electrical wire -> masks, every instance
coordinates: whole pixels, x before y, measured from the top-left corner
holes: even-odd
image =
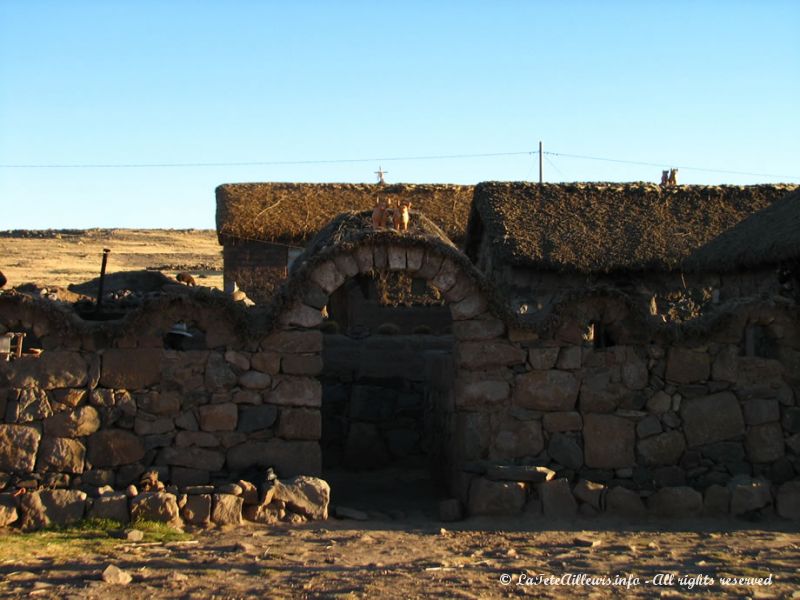
[[[341,159],[300,160],[292,161],[262,161],[228,162],[186,163],[129,163],[65,164],[0,164],[0,168],[17,169],[75,169],[88,168],[92,169],[119,168],[187,168],[210,167],[253,166],[276,166],[299,165],[332,164],[393,161],[439,160],[444,159],[481,158],[536,154],[539,152],[523,151],[517,152],[482,153],[468,154],[434,155]]]

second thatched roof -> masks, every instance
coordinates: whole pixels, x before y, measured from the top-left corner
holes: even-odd
[[[685,263],[688,269],[702,271],[727,272],[800,259],[800,191],[795,191],[767,207],[751,215],[730,230],[726,231],[692,254]]]
[[[675,269],[695,250],[750,215],[798,189],[797,185],[714,186],[681,186],[664,189],[657,185],[645,183],[616,184],[612,183],[538,184],[529,183],[486,182],[477,185],[467,233],[467,251],[475,261],[481,240],[490,242],[484,246],[497,263],[552,270],[591,273],[632,270]]]

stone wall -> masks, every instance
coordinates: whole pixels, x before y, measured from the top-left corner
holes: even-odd
[[[234,282],[254,301],[258,303],[267,302],[272,296],[275,291],[285,280],[287,276],[288,258],[288,249],[286,245],[244,240],[230,240],[223,246],[223,254],[224,266],[223,279],[225,289],[231,289]]]
[[[26,355],[0,366],[0,484],[8,488],[20,487],[91,488],[107,484],[122,489],[150,468],[158,471],[163,481],[180,486],[227,482],[271,466],[283,477],[320,474],[320,382],[322,335],[317,331],[276,331],[258,340],[240,340],[228,320],[228,313],[223,309],[159,311],[141,317],[149,326],[129,331],[88,324],[70,332],[65,323],[25,306],[22,311],[5,304],[0,312],[1,330],[29,329],[38,332],[45,348],[39,356]],[[184,319],[197,323],[205,330],[208,349],[187,351],[164,350],[163,337],[173,322]]]
[[[177,307],[141,316],[136,328],[118,331],[68,326],[47,314],[0,305],[0,328],[29,329],[42,339],[43,354],[0,364],[0,472],[6,491],[21,487],[92,489],[102,485],[125,486],[152,467],[174,486],[235,481],[271,466],[283,477],[321,472],[322,307],[347,278],[379,268],[403,269],[432,283],[448,304],[452,321],[452,380],[433,382],[434,412],[446,466],[443,472],[452,494],[474,514],[536,511],[595,514],[598,510],[676,512],[749,512],[776,507],[780,515],[798,515],[800,459],[800,322],[794,305],[779,298],[731,306],[724,318],[701,331],[643,328],[627,304],[616,298],[589,298],[562,305],[549,328],[524,329],[493,312],[477,272],[432,248],[364,247],[314,264],[306,282],[315,291],[288,298],[269,334],[242,338],[224,310]],[[190,320],[206,333],[207,349],[181,352],[162,348],[165,331],[178,319]],[[613,343],[599,349],[585,337],[589,318],[614,332]]]

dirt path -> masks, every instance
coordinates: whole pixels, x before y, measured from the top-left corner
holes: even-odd
[[[439,522],[421,519],[402,521],[330,521],[297,527],[266,527],[250,525],[225,531],[197,532],[187,541],[150,544],[119,543],[101,551],[66,549],[59,546],[44,546],[0,563],[0,593],[3,597],[116,598],[468,598],[598,596],[649,598],[656,596],[682,598],[691,592],[706,596],[769,598],[800,597],[800,534],[779,522],[743,530],[738,522],[690,522],[662,533],[663,521],[628,524],[596,520],[580,522],[579,526],[551,531],[535,527],[519,528],[519,520],[473,519],[444,530]],[[617,585],[558,586],[538,584],[535,575],[559,577],[570,575],[593,577],[638,577],[641,581],[618,579]],[[103,583],[99,574],[111,562],[133,575],[133,582],[125,587]],[[721,585],[720,577],[765,577],[771,576],[771,585]],[[710,577],[701,585],[696,576]]]

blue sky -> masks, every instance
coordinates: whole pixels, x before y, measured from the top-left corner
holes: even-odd
[[[509,1],[298,2],[217,1],[80,1],[0,0],[0,228],[117,227],[213,227],[215,186],[227,182],[264,181],[371,182],[381,162],[389,181],[474,183],[481,180],[538,180],[536,155],[290,165],[119,168],[114,165],[303,161],[536,151],[540,138],[547,152],[655,163],[647,166],[546,155],[545,181],[658,181],[661,167],[680,166],[681,183],[800,182],[800,1]],[[103,167],[18,168],[13,165],[112,165]],[[760,173],[752,175],[695,170],[686,167]]]

